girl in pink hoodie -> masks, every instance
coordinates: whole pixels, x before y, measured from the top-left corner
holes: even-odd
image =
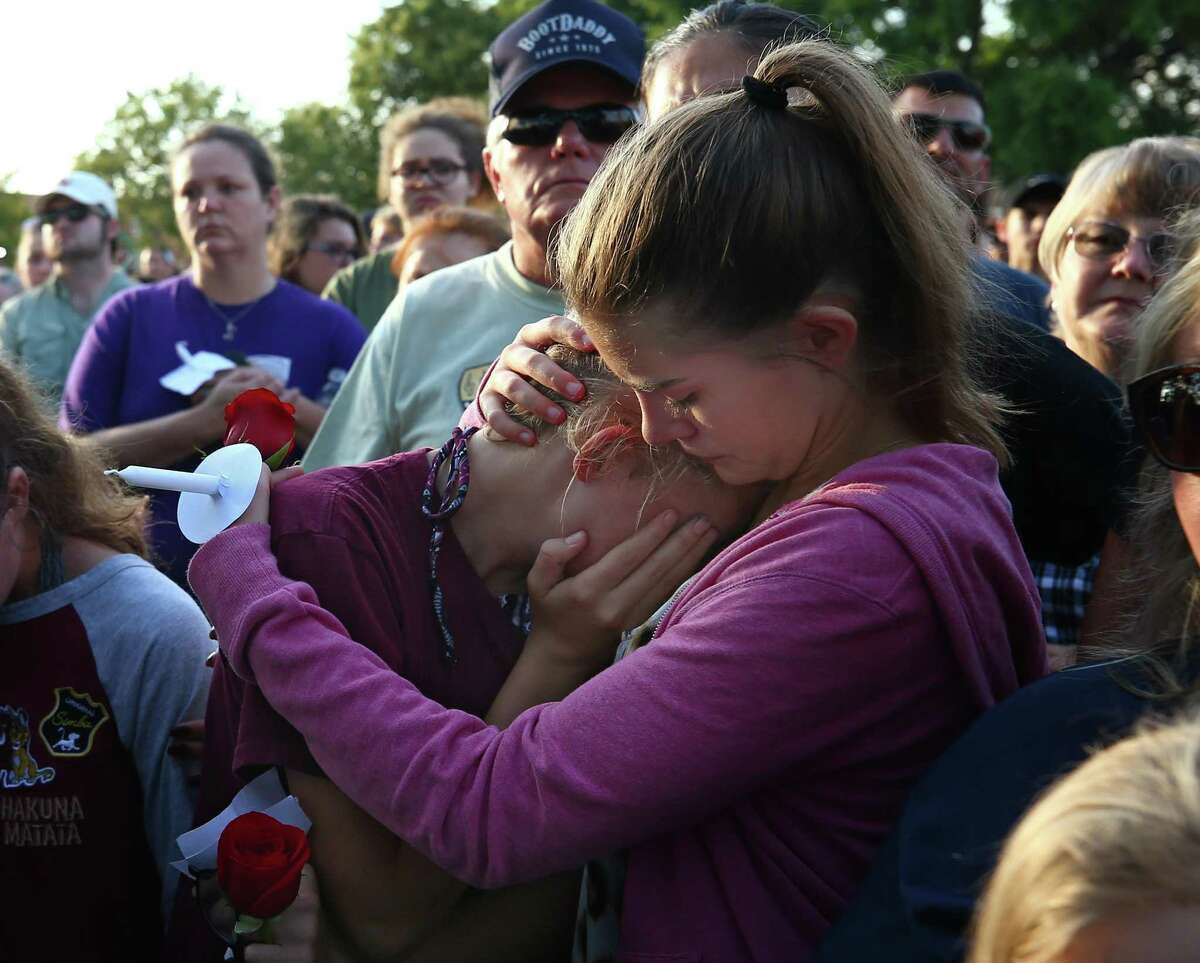
[[[851,894],[918,774],[983,710],[1045,671],[1036,593],[996,476],[1003,454],[996,407],[973,379],[967,258],[954,203],[913,142],[893,121],[887,97],[867,71],[829,43],[785,46],[766,57],[739,90],[690,102],[616,146],[563,231],[557,265],[567,297],[609,367],[637,392],[647,442],[677,444],[730,484],[770,483],[772,489],[755,528],[722,552],[679,594],[650,641],[558,702],[527,709],[503,730],[433,702],[353,640],[306,586],[279,574],[265,524],[243,524],[212,540],[196,557],[190,574],[232,667],[300,731],[321,768],[360,807],[452,874],[485,888],[532,879],[617,851],[626,851],[621,898],[618,960],[804,961]],[[521,655],[552,670],[587,640],[591,607],[604,609],[604,598],[534,613],[559,644]],[[266,521],[265,491],[243,520]]]

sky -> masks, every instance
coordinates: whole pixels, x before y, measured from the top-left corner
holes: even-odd
[[[382,13],[383,0],[321,0],[297,3],[274,0],[162,0],[155,3],[133,0],[109,4],[86,0],[18,0],[3,4],[4,123],[0,123],[0,175],[11,174],[8,190],[40,194],[71,169],[75,157],[93,145],[94,139],[129,93],[165,85],[192,72],[203,81],[240,95],[253,114],[270,123],[287,107],[312,101],[339,103],[345,100],[351,36]]]

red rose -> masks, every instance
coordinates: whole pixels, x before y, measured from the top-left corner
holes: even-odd
[[[282,912],[296,899],[302,869],[310,855],[308,840],[303,830],[280,822],[265,813],[251,812],[235,818],[223,830],[219,839],[217,873],[220,887],[238,913],[268,920]]]
[[[227,430],[223,444],[251,443],[258,449],[270,469],[279,469],[295,448],[295,406],[283,402],[267,388],[255,388],[242,393],[225,406],[224,412]]]

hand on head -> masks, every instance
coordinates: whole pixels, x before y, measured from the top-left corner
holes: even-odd
[[[508,414],[505,407],[510,402],[528,410],[547,422],[560,425],[565,415],[553,401],[530,385],[527,378],[551,389],[563,397],[578,400],[584,396],[585,388],[579,381],[545,355],[544,349],[555,342],[586,352],[595,351],[595,347],[579,322],[561,315],[523,326],[514,340],[502,353],[480,390],[477,405],[493,436],[533,447],[537,442],[535,434]]]
[[[596,672],[610,662],[621,630],[634,627],[649,619],[683,581],[697,569],[719,534],[706,517],[699,515],[677,526],[678,512],[668,509],[580,573],[566,578],[566,568],[589,544],[586,531],[545,542],[526,581],[533,606],[535,630],[528,644],[545,646],[547,656],[561,663],[584,664]]]

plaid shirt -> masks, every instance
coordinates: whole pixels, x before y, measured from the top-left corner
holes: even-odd
[[[1031,567],[1042,602],[1042,619],[1048,644],[1076,646],[1078,642],[1085,609],[1090,598],[1099,561],[1099,554],[1080,566],[1064,566],[1049,562],[1031,561]]]

